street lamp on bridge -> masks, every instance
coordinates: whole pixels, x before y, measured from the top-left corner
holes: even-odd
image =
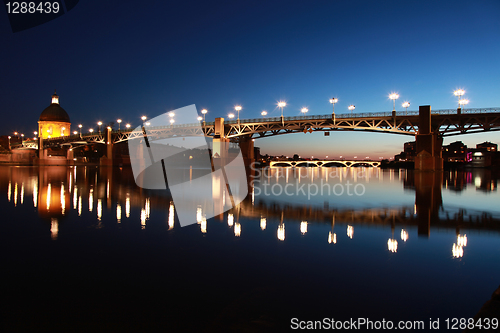
[[[127,131],[131,126],[128,122],[126,125]]]
[[[399,94],[395,93],[391,93],[389,96],[389,99],[393,100],[393,109],[394,113],[396,111],[395,108],[395,100],[399,98]]]
[[[83,124],[79,124],[78,126],[80,130],[80,138],[82,134],[81,135],[81,130],[83,126],[81,125]]]
[[[267,110],[266,112],[265,110],[261,112],[261,114],[263,117],[264,118],[267,114]]]
[[[102,122],[100,121],[96,124],[98,124],[99,135],[101,132],[101,128]]]
[[[348,106],[348,108],[349,109],[351,113],[351,118],[352,116],[354,108],[355,110],[355,105],[352,105]]]
[[[304,106],[301,110],[301,111],[303,114],[304,116],[308,111],[309,110],[305,107]]]
[[[119,125],[119,132],[121,130],[120,127],[120,125],[122,121],[123,120],[119,119],[117,121]]]
[[[278,106],[281,110],[281,116],[283,119],[283,109],[286,105],[286,102],[282,101],[278,102],[277,106],[278,104]]]
[[[407,114],[407,110],[410,105],[411,104],[407,101],[406,101],[401,105],[405,108],[406,116]]]
[[[203,120],[203,117],[199,116],[197,118],[198,122],[199,121]]]
[[[467,99],[460,99],[459,102],[459,104],[461,107],[468,104],[469,102],[469,100]]]
[[[338,100],[337,98],[332,98],[329,100],[332,105],[332,115],[336,114],[334,112],[334,106],[336,102],[337,104]]]
[[[228,114],[228,117],[231,119],[235,118],[234,117],[234,115],[235,114],[232,113]]]
[[[458,106],[460,109],[461,105],[460,101],[461,99],[461,95],[462,97],[465,93],[466,92],[462,89],[458,89],[454,91],[454,94],[457,98],[458,96]]]
[[[201,112],[203,115],[203,122],[205,123],[206,120],[205,117],[208,111],[206,109],[202,109]]]
[[[237,112],[237,120],[239,123],[240,118],[239,120],[239,114],[242,108],[240,105],[238,105],[234,107]]]

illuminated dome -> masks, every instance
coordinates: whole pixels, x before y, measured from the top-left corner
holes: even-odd
[[[70,123],[70,119],[67,113],[59,104],[59,97],[55,92],[52,96],[52,104],[43,110],[40,116],[39,121],[43,121],[60,122]]]

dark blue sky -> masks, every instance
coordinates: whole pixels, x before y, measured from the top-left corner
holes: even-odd
[[[308,106],[310,114],[331,114],[329,98],[335,95],[339,100],[335,108],[336,113],[348,112],[347,105],[356,104],[356,112],[392,111],[392,103],[387,96],[392,90],[400,93],[397,110],[405,99],[411,102],[410,110],[417,110],[419,105],[430,104],[433,109],[456,108],[456,99],[452,93],[455,88],[464,88],[471,107],[500,107],[500,68],[498,59],[500,52],[500,1],[284,1],[280,2],[258,1],[237,2],[195,1],[101,1],[81,0],[75,8],[59,18],[40,26],[17,33],[11,33],[5,10],[0,15],[1,46],[0,93],[3,120],[0,126],[0,134],[8,134],[16,130],[31,133],[36,130],[39,113],[50,104],[50,96],[56,87],[63,107],[68,111],[73,124],[83,123],[88,129],[100,120],[106,123],[120,118],[137,126],[143,113],[150,117],[191,104],[208,109],[207,120],[227,115],[237,103],[242,105],[241,118],[259,117],[262,110],[267,110],[270,116],[281,114],[275,104],[280,98],[288,102],[284,115],[299,115],[301,107]],[[321,134],[295,134],[256,141],[264,153],[330,156],[388,157],[402,150],[402,144],[412,137],[383,134],[342,132],[324,138]],[[470,145],[487,140],[500,143],[500,133],[458,136],[444,142],[461,140]]]

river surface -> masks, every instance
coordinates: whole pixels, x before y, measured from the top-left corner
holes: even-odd
[[[202,207],[198,207],[192,225],[180,227],[173,202],[166,191],[141,189],[136,185],[130,168],[104,167],[28,167],[0,166],[1,243],[3,323],[8,331],[117,331],[144,332],[158,330],[169,332],[186,331],[284,331],[312,320],[345,320],[365,318],[375,324],[385,321],[412,323],[422,321],[429,332],[430,321],[439,320],[441,331],[446,329],[446,318],[472,318],[500,284],[500,194],[497,188],[500,173],[485,169],[429,173],[373,168],[272,168],[256,171],[248,195],[240,205],[215,218],[206,218]]]

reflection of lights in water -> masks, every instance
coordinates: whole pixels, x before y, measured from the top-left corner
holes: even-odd
[[[89,212],[92,212],[93,208],[93,188],[90,189],[89,198]]]
[[[222,194],[222,206],[225,207],[226,199],[225,193],[226,193],[225,189],[223,189]]]
[[[141,209],[141,214],[140,218],[141,222],[141,228],[144,229],[145,229],[146,223],[146,213],[145,209]]]
[[[14,203],[16,207],[17,205],[17,196],[18,194],[17,183],[15,183],[14,190]]]
[[[22,183],[21,188],[20,199],[20,203],[23,204],[24,198],[24,183]]]
[[[8,200],[10,203],[11,199],[11,183],[9,180],[8,187]]]
[[[47,211],[51,210],[50,209],[51,193],[51,185],[50,183],[48,184],[47,193],[46,201]]]
[[[149,219],[150,215],[150,198],[146,198],[145,206],[146,218]]]
[[[120,204],[117,204],[116,212],[117,222],[120,223],[121,221],[121,217],[122,213],[121,206]]]
[[[236,237],[240,237],[241,233],[241,227],[240,223],[235,223],[234,228],[234,233]]]
[[[234,217],[232,213],[229,213],[228,216],[228,224],[231,228],[233,225],[234,221]]]
[[[458,245],[454,243],[453,244],[452,251],[452,255],[454,258],[458,258],[463,257],[463,247]]]
[[[58,235],[58,220],[55,218],[51,218],[51,224],[50,228],[51,236],[52,240],[56,240]]]
[[[463,247],[467,246],[467,237],[465,233],[462,237],[459,233],[459,235],[457,235],[457,245],[461,247]]]
[[[332,233],[330,230],[328,238],[328,243],[329,243],[332,244],[330,243],[336,244],[337,240],[336,237],[336,233]]]
[[[394,239],[389,239],[387,245],[388,243],[388,250],[391,252],[395,252],[393,253],[397,252],[398,242]]]
[[[475,176],[474,182],[476,187],[481,187],[482,181],[481,183],[481,179],[478,175],[476,178]]]
[[[125,206],[126,217],[129,218],[130,214],[130,198],[128,192],[127,194]]]
[[[169,229],[170,230],[174,228],[174,219],[175,215],[173,202],[170,202],[169,211],[168,223]]]
[[[83,197],[79,196],[78,201],[78,216],[81,216],[82,206],[82,198]]]
[[[266,226],[267,222],[265,217],[261,217],[260,222],[260,226],[261,230],[265,230],[266,228]]]
[[[109,199],[110,195],[110,183],[108,178],[107,183],[107,187],[106,191],[107,195],[107,199]]]
[[[406,230],[404,229],[402,229],[401,232],[401,241],[402,239],[405,243],[408,239],[408,234]]]
[[[284,241],[285,239],[285,226],[284,224],[280,224],[278,227],[277,233],[277,237],[280,241]]]
[[[99,221],[101,221],[102,213],[102,201],[103,200],[99,199],[97,201],[97,217]]]
[[[254,205],[255,197],[254,189],[252,186],[251,193],[251,197],[252,205]]]
[[[306,232],[307,234],[307,221],[302,221],[300,225],[300,231],[302,234],[303,236]]]
[[[202,210],[201,206],[198,206],[197,208],[196,217],[197,222],[199,225],[202,221]]]
[[[352,239],[353,237],[353,227],[349,225],[347,227],[347,236]]]
[[[76,185],[74,186],[73,197],[73,209],[76,209],[77,207],[77,202],[78,194],[77,196],[78,190],[78,189]]]
[[[200,223],[200,228],[202,233],[206,233],[207,231],[207,220],[204,218],[203,218]]]
[[[62,210],[62,214],[65,215],[65,194],[64,185],[62,185],[61,188],[60,198]]]
[[[38,195],[38,187],[36,182],[34,180],[33,183],[33,201],[35,209],[37,207]]]
[[[418,214],[417,213],[417,206],[418,205],[414,204],[414,215]]]

